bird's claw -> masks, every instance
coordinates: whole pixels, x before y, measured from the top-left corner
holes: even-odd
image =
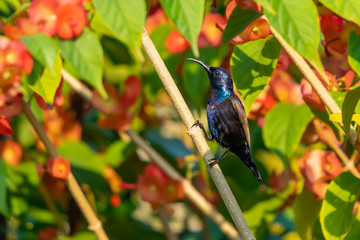
[[[194,124],[193,123],[192,127],[197,126],[201,126],[202,124],[198,121],[200,120],[196,120]]]
[[[210,163],[206,165],[207,167],[211,168],[216,164],[218,163],[220,159],[213,158],[208,161],[212,161]]]

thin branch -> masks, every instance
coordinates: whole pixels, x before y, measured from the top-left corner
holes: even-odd
[[[237,231],[204,197],[191,183],[190,181],[182,177],[161,155],[149,145],[146,141],[137,134],[131,130],[124,131],[135,144],[147,153],[153,162],[155,162],[170,178],[181,181],[184,188],[185,194],[190,201],[194,204],[208,217],[212,220],[229,239],[240,239]],[[76,92],[90,102],[92,98],[92,92],[83,84],[80,81],[69,74],[63,74],[67,72],[62,69],[64,80],[70,84]]]
[[[178,238],[171,229],[169,223],[169,218],[164,207],[163,207],[158,210],[159,217],[162,223],[165,235],[168,240],[178,240]]]
[[[144,29],[141,41],[143,47],[158,74],[163,84],[174,104],[182,119],[206,165],[208,165],[210,161],[214,157],[200,129],[198,128],[192,128],[192,126],[195,121],[179,90],[160,56],[145,29]],[[219,166],[216,165],[208,170],[236,226],[242,239],[255,239],[231,190],[223,175]]]
[[[282,37],[272,26],[271,31],[274,36],[282,46],[303,74],[307,80],[331,113],[341,113],[341,109],[326,89],[310,67],[307,63],[302,56],[297,53]],[[360,145],[357,134],[353,126],[350,127],[349,137],[350,141],[359,152],[360,150]],[[339,122],[340,126],[343,127],[343,123]]]
[[[108,238],[102,226],[101,221],[97,217],[94,212],[86,198],[72,173],[70,172],[68,177],[66,180],[67,185],[71,193],[89,224],[88,229],[94,231],[98,239],[103,240],[107,240]],[[52,158],[55,158],[59,156],[56,147],[52,143],[48,137],[42,125],[38,122],[30,108],[29,104],[23,100],[23,111],[26,116],[30,122],[38,136],[45,146]]]
[[[44,184],[45,183],[40,183],[38,189],[39,192],[42,196],[49,210],[53,213],[54,217],[54,219],[57,225],[61,235],[65,236],[66,235],[68,231],[66,231],[65,226],[65,222],[63,222],[52,198],[46,188]]]
[[[360,174],[357,170],[355,166],[353,161],[350,161],[350,159],[348,157],[338,145],[333,141],[332,141],[330,136],[328,136],[327,132],[323,130],[323,129],[320,123],[320,120],[316,119],[315,118],[313,122],[315,127],[315,128],[318,133],[324,136],[326,142],[333,150],[339,157],[344,164],[345,165],[344,170],[349,171],[355,176],[355,177],[360,178]]]

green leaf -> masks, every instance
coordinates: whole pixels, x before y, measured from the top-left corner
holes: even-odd
[[[290,158],[299,144],[302,136],[308,124],[313,117],[313,115],[310,109],[307,105],[303,104],[299,106],[294,105],[286,103],[278,103],[274,108],[269,111],[265,117],[265,121],[263,129],[263,136],[265,145],[269,148],[283,156]]]
[[[351,229],[345,238],[347,240],[358,240],[358,239],[360,235],[360,215],[359,212],[356,216],[355,222],[352,225]]]
[[[353,22],[357,24],[358,25],[360,25],[360,8],[359,1],[357,0],[319,0],[322,4],[338,15],[345,19]]]
[[[269,1],[270,0],[253,0],[256,2],[260,3],[261,5],[264,9],[272,14],[276,14],[276,12],[271,5]]]
[[[70,161],[71,165],[78,168],[96,173],[102,175],[106,163],[94,152],[84,142],[66,141],[58,148],[59,153],[64,157]]]
[[[200,32],[203,21],[204,10],[205,4],[205,0],[161,0],[161,4],[164,10],[167,15],[175,25],[178,30],[190,43],[193,53],[198,58],[199,54],[197,43],[198,36]]]
[[[222,40],[222,45],[226,44],[232,39],[240,33],[255,20],[261,16],[261,14],[256,12],[251,9],[247,10],[240,9],[239,7],[235,7],[235,8],[228,19],[226,27],[223,33]]]
[[[322,229],[324,235],[327,240],[338,239],[344,239],[344,238],[350,230],[354,219],[353,212],[354,205],[360,195],[360,180],[355,177],[349,172],[344,172],[334,179],[329,185],[327,189],[326,195],[324,200],[322,206],[320,213],[320,221]]]
[[[100,18],[105,22],[114,34],[118,38],[123,41],[129,46],[133,48],[139,48],[142,33],[145,22],[146,16],[146,6],[144,0],[93,0],[94,5]]]
[[[350,32],[348,43],[348,59],[349,63],[352,68],[357,74],[359,77],[360,75],[360,35],[359,35],[354,32]]]
[[[316,200],[313,195],[311,191],[304,187],[301,193],[296,197],[294,205],[295,222],[296,228],[298,232],[302,239],[311,239],[312,234],[312,230],[316,219],[317,219],[321,206],[321,201]],[[311,211],[308,210],[311,209]]]
[[[56,44],[52,38],[44,34],[34,34],[36,35],[29,36],[25,36],[21,37],[21,39],[24,43],[26,47],[30,52],[33,58],[40,62],[43,66],[48,68],[52,73],[55,73],[54,65],[57,55],[58,49]]]
[[[0,159],[0,214],[2,214],[6,216],[8,215],[7,199],[7,195],[6,178],[6,166],[4,162],[4,160]]]
[[[316,7],[312,0],[295,0],[291,1],[273,0],[268,0],[276,13],[273,14],[265,9],[264,12],[270,23],[279,33],[289,45],[293,47],[296,51],[310,61],[318,71],[323,71],[323,67],[318,52],[318,48],[320,41],[320,30],[318,18],[319,18]]]
[[[272,73],[277,63],[278,58],[280,54],[281,47],[273,36],[265,39],[259,39],[255,41],[251,41],[241,45],[236,46],[232,55],[230,64],[233,79],[240,94],[244,98],[246,113],[248,114],[252,105],[257,97],[271,78]]]
[[[74,40],[59,40],[59,46],[61,50],[61,56],[67,61],[75,68],[85,81],[89,83],[92,86],[106,99],[107,95],[102,83],[103,71],[103,50],[101,45],[98,39],[92,31],[86,28],[80,37]]]
[[[31,89],[42,97],[46,103],[51,105],[53,103],[56,91],[61,81],[61,75],[62,63],[59,53],[56,58],[55,62],[53,66],[54,71],[53,72],[51,71],[47,68],[46,67],[42,73],[41,72],[42,68],[38,66],[34,66],[33,72],[32,72],[28,82],[29,86]],[[40,77],[35,77],[38,76],[41,75]]]
[[[104,158],[105,162],[115,167],[116,167],[120,166],[125,159],[124,153],[125,149],[130,145],[127,142],[123,141],[117,141],[113,143],[107,148],[106,154],[105,152]]]
[[[350,126],[354,112],[360,97],[360,87],[355,88],[347,92],[344,100],[342,106],[342,121],[344,125],[344,130],[347,135],[349,134]]]

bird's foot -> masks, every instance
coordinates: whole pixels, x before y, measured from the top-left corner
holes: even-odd
[[[220,159],[213,158],[208,161],[212,161],[206,166],[210,168],[211,168],[216,164],[218,163]]]
[[[196,120],[194,124],[193,123],[192,127],[197,126],[201,128],[203,128],[203,124],[198,121],[200,120]]]

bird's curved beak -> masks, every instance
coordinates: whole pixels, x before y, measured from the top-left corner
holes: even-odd
[[[212,73],[210,69],[210,66],[207,65],[199,60],[191,58],[187,58],[187,60],[190,60],[195,62],[199,64],[203,67],[204,67],[204,68],[208,73]]]

